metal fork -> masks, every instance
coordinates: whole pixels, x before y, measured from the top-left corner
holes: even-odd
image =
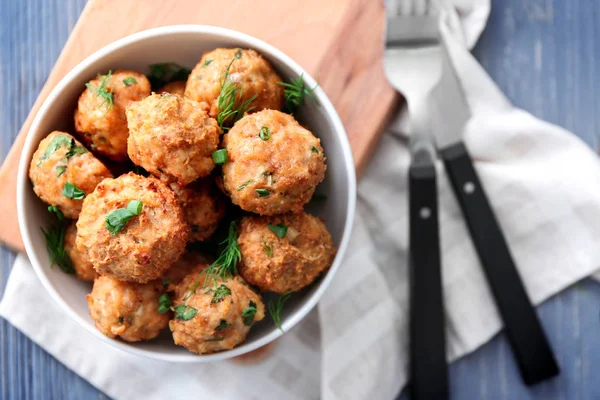
[[[385,38],[384,69],[389,83],[405,97],[408,110],[411,158],[409,177],[410,248],[409,252],[410,290],[410,332],[411,396],[413,400],[436,399],[448,399],[448,376],[447,372],[440,253],[436,174],[434,161],[436,157],[435,147],[426,116],[425,101],[441,77],[443,52],[438,33],[439,19],[438,10],[432,0],[412,0],[403,2],[388,0],[386,6],[387,25]]]

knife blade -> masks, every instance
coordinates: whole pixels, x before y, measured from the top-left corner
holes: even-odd
[[[442,39],[443,55],[443,69],[442,76],[430,99],[433,112],[437,113],[436,119],[444,124],[434,124],[434,134],[438,152],[443,160],[447,174],[467,224],[469,232],[504,324],[505,330],[525,383],[531,385],[552,377],[560,372],[548,340],[526,291],[499,223],[489,201],[467,148],[462,139],[463,130],[472,115],[464,91],[451,60],[448,50],[448,42]]]

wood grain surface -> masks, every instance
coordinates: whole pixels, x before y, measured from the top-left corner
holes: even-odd
[[[227,12],[223,12],[223,2],[219,0],[91,0],[87,4],[36,101],[33,106],[0,170],[0,202],[6,212],[0,236],[0,242],[17,251],[24,251],[16,214],[16,174],[25,136],[34,117],[45,98],[62,77],[79,62],[103,46],[129,34],[154,27],[177,24],[208,24],[234,29],[257,37],[282,50],[298,62],[313,76],[318,78],[321,86],[333,102],[347,130],[358,173],[363,169],[397,100],[396,92],[390,88],[384,77],[381,62],[384,9],[381,2],[369,0],[287,0],[283,1],[261,0],[227,0]],[[276,25],[272,21],[285,21]]]

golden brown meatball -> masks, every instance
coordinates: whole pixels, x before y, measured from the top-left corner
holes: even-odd
[[[160,93],[166,93],[175,94],[180,96],[184,96],[185,89],[186,85],[186,81],[175,81],[167,84],[158,89],[156,93],[162,94]]]
[[[204,54],[199,62],[192,71],[188,78],[185,91],[185,96],[199,102],[204,102],[209,104],[211,117],[216,118],[219,112],[218,100],[226,73],[229,66],[228,79],[236,85],[241,96],[237,101],[237,105],[248,100],[253,96],[258,96],[251,102],[252,112],[268,109],[280,110],[283,104],[284,94],[283,87],[277,83],[283,81],[267,61],[254,50],[234,48],[219,48]]]
[[[97,272],[101,274],[110,274],[121,280],[144,283],[157,278],[176,261],[184,251],[188,235],[188,227],[180,206],[173,192],[163,183],[152,177],[147,178],[130,172],[115,179],[106,179],[97,186],[95,191],[86,198],[77,225],[77,246],[80,251],[86,251]],[[106,217],[119,209],[125,209],[132,200],[142,201],[141,212],[127,220],[121,230],[112,234]]]
[[[264,318],[264,305],[259,294],[253,291],[241,277],[237,276],[224,281],[218,280],[214,287],[211,283],[208,287],[204,287],[204,275],[195,271],[187,275],[178,285],[169,288],[174,290],[173,305],[177,316],[169,322],[175,344],[182,346],[195,353],[202,354],[231,349],[244,341],[252,325]]]
[[[207,267],[210,262],[210,258],[202,253],[194,251],[186,251],[179,260],[174,263],[170,268],[165,271],[161,277],[161,279],[166,285],[179,283],[183,278],[195,270],[201,270]]]
[[[64,132],[54,131],[41,141],[31,160],[29,171],[29,176],[33,184],[36,195],[46,203],[57,206],[66,218],[78,218],[82,205],[81,193],[73,189],[73,193],[65,189],[65,185],[71,184],[77,189],[84,192],[85,197],[91,193],[94,189],[103,179],[112,177],[110,171],[93,154],[89,152],[72,136]]]
[[[144,75],[138,72],[129,70],[118,70],[106,75],[100,75],[88,83],[86,88],[80,96],[74,118],[76,131],[81,135],[88,146],[95,152],[115,160],[121,161],[127,159],[127,138],[129,134],[125,112],[126,108],[133,102],[139,101],[150,95],[151,91],[150,83]]]
[[[94,281],[96,276],[96,272],[86,253],[78,250],[76,246],[76,238],[77,232],[76,223],[72,222],[67,229],[64,238],[64,248],[72,262],[75,273],[78,278],[85,281]]]
[[[169,312],[162,314],[158,311],[159,303],[159,297],[164,291],[161,281],[154,281],[142,284],[121,281],[109,276],[98,276],[94,282],[92,292],[86,296],[91,316],[95,323],[96,328],[105,335],[111,338],[118,336],[125,341],[134,342],[151,339],[157,336],[161,330],[167,326],[170,316]]]
[[[332,238],[321,220],[311,215],[305,213],[287,214],[272,217],[248,216],[241,219],[238,241],[242,256],[242,261],[239,267],[239,274],[251,284],[257,286],[260,290],[281,293],[289,291],[297,291],[312,283],[321,273],[329,268],[334,258],[336,250],[333,246]]]
[[[212,182],[205,180],[200,180],[183,187],[176,183],[171,183],[170,185],[181,205],[190,228],[189,241],[203,241],[208,239],[217,230],[218,225],[225,215],[225,205],[221,194],[217,191]]]
[[[308,130],[302,127],[292,116],[278,111],[266,110],[243,117],[224,137],[223,144],[227,150],[228,160],[223,166],[223,187],[233,202],[245,210],[263,215],[272,215],[281,214],[289,211],[300,212],[312,196],[318,184],[323,180],[326,169],[324,153],[319,140]]]
[[[127,110],[127,118],[130,134],[128,141],[128,155],[134,163],[141,166],[154,175],[164,174],[182,185],[186,185],[199,178],[207,176],[215,168],[211,153],[217,149],[220,132],[217,122],[207,114],[200,104],[176,95],[166,94],[153,94],[142,101],[132,104]]]

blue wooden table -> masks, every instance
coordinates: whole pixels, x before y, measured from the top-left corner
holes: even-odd
[[[542,118],[571,130],[597,150],[600,146],[600,1],[588,0],[494,0],[490,23],[475,50],[478,59],[515,104]],[[532,388],[525,388],[521,381],[504,335],[499,335],[479,350],[453,364],[450,369],[453,399],[600,399],[600,285],[590,280],[586,280],[556,296],[537,309],[549,335],[562,369],[562,376]],[[0,162],[4,158],[60,51],[85,4],[85,0],[0,0]],[[107,399],[104,395],[63,366],[2,319],[0,325],[0,400],[41,399]],[[3,248],[0,252],[0,297],[3,291],[15,255]]]

